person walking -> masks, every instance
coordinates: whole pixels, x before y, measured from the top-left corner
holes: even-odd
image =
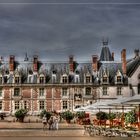
[[[47,123],[47,119],[45,115],[44,115],[42,119],[43,126],[43,130],[45,130]]]
[[[59,121],[59,117],[57,116],[56,115],[55,124],[55,129],[58,130],[58,128],[59,126],[58,127],[59,123],[58,125]]]

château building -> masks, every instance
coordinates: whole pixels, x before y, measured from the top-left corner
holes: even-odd
[[[38,114],[41,110],[45,109],[49,111],[62,111],[69,110],[74,111],[77,107],[85,106],[89,104],[93,104],[99,100],[101,101],[106,100],[114,100],[118,98],[133,96],[133,95],[140,94],[140,63],[139,50],[134,51],[135,56],[132,59],[126,60],[126,51],[124,48],[120,54],[121,61],[114,61],[114,52],[111,53],[108,45],[108,41],[103,41],[100,57],[96,55],[92,56],[89,62],[82,63],[74,61],[74,56],[69,56],[69,60],[66,62],[44,62],[39,60],[38,56],[34,56],[32,61],[29,60],[27,54],[24,61],[20,61],[16,60],[15,56],[11,55],[10,54],[9,61],[1,60],[0,63],[0,112],[4,112],[9,114],[13,114],[17,110],[21,108],[28,109],[28,113],[32,115]]]

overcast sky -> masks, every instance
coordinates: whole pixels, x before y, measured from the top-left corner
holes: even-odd
[[[127,48],[127,59],[133,56],[134,49],[140,49],[140,0],[49,0],[0,0],[0,55],[6,59],[11,54],[23,60],[26,52],[31,57],[35,54],[39,56],[39,59],[51,61],[60,60],[68,60],[68,55],[74,55],[76,60],[80,61],[84,61],[91,60],[91,56],[95,54],[100,55],[101,50],[102,46],[102,37],[109,38],[109,46],[110,50],[115,52],[115,59],[120,61],[120,55],[123,48]]]

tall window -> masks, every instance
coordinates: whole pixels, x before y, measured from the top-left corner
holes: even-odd
[[[121,81],[121,76],[117,76],[117,82],[120,83]]]
[[[20,83],[20,79],[19,76],[16,76],[15,79],[15,83],[18,84]]]
[[[0,88],[0,97],[2,97],[2,88]]]
[[[103,87],[103,95],[108,95],[107,92],[107,87]]]
[[[39,109],[41,110],[45,109],[45,102],[43,101],[39,101]]]
[[[28,104],[27,101],[24,101],[24,109],[27,109],[28,108]]]
[[[91,95],[91,88],[86,88],[86,92],[85,95]]]
[[[28,79],[28,83],[32,83],[32,76],[29,76]]]
[[[107,77],[105,77],[107,76],[103,77],[103,83],[107,83]]]
[[[67,76],[63,76],[62,79],[62,83],[68,83],[68,77]]]
[[[75,78],[75,83],[79,83],[79,75],[76,75]]]
[[[56,75],[54,73],[52,76],[52,83],[56,83]]]
[[[14,91],[14,96],[19,96],[20,94],[20,89],[19,88],[15,88]]]
[[[62,88],[62,96],[67,96],[67,88]]]
[[[0,110],[2,110],[2,101],[0,101]]]
[[[0,84],[4,83],[3,82],[2,77],[0,77]]]
[[[86,83],[90,83],[90,76],[86,76]]]
[[[67,109],[68,108],[67,103],[67,101],[63,101],[63,109]]]
[[[117,95],[121,95],[122,93],[122,88],[121,87],[117,87]]]
[[[41,76],[40,79],[40,83],[44,83],[45,79],[44,76]]]
[[[44,96],[44,88],[40,88],[39,91],[39,96]]]
[[[18,110],[20,107],[19,101],[15,101],[15,110]]]

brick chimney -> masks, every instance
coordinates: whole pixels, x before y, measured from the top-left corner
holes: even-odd
[[[33,60],[33,71],[36,72],[38,71],[38,56],[36,55],[34,55]]]
[[[92,63],[93,71],[96,72],[98,68],[98,56],[97,55],[93,55],[92,58]]]
[[[114,62],[114,52],[112,52],[112,59]]]
[[[10,71],[14,71],[15,65],[15,56],[14,55],[10,55],[9,60],[9,69]]]
[[[74,72],[74,58],[72,54],[70,57],[69,55],[69,72]]]
[[[139,57],[139,51],[140,50],[136,49],[134,50],[135,58]]]
[[[121,53],[121,57],[122,65],[122,70],[123,74],[126,74],[126,49],[123,49]]]

